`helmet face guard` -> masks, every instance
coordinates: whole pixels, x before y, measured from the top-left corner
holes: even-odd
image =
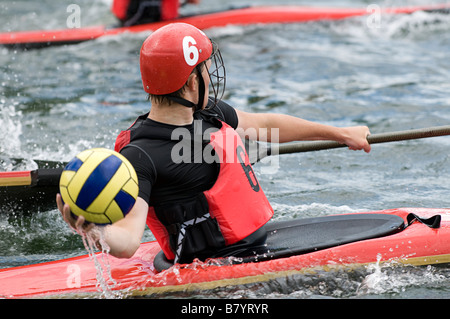
[[[211,65],[208,71],[210,81],[209,94],[214,96],[213,103],[212,105],[206,105],[205,109],[212,109],[217,105],[218,101],[222,99],[226,85],[226,71],[220,51],[216,43],[211,40],[213,50],[209,58],[195,67],[200,78],[199,83],[198,103],[195,104],[180,97],[168,96],[171,100],[188,107],[192,108],[196,112],[201,111],[203,108],[205,91],[206,91],[206,84],[202,74],[202,70],[203,66],[206,67],[206,61],[211,60]]]
[[[210,59],[212,63],[210,68],[208,71],[210,79],[210,91],[214,97],[214,102],[213,107],[217,104],[219,100],[221,100],[224,94],[226,85],[226,72],[222,56],[220,50],[215,42],[211,41],[213,47],[213,51],[211,55]]]

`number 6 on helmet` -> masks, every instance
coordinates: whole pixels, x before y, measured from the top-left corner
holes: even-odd
[[[195,45],[196,43],[195,39],[190,36],[185,36],[183,39],[183,48],[184,56],[186,63],[190,66],[196,66],[199,59],[199,51]]]

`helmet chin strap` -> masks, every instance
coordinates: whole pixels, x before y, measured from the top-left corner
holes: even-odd
[[[184,98],[180,97],[172,96],[168,96],[168,98],[174,102],[193,109],[194,113],[202,110],[204,101],[204,97],[206,88],[205,82],[203,77],[201,67],[203,63],[196,66],[197,71],[199,75],[200,80],[199,83],[199,90],[198,103],[196,104]]]

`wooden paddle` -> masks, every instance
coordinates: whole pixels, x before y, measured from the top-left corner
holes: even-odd
[[[59,182],[59,176],[63,168],[67,163],[59,161],[53,161],[35,160],[39,167],[37,170],[27,171],[0,172],[0,187],[11,186],[26,186],[57,185]],[[246,140],[246,146],[247,150],[252,158],[250,158],[252,163],[256,163],[268,156],[316,151],[347,147],[347,145],[332,141],[295,142],[280,144],[271,144],[267,146],[254,141]],[[367,139],[370,144],[374,144],[401,141],[434,137],[450,135],[450,125],[442,126],[393,132],[381,133],[369,135]]]
[[[40,168],[35,170],[27,171],[0,172],[0,212],[25,213],[41,211],[48,211],[56,208],[56,195],[59,191],[59,179],[63,168]]]
[[[30,171],[0,172],[0,212],[4,205],[19,202],[24,206],[29,205],[33,210],[39,204],[42,208],[55,206],[55,198],[56,194],[59,190],[59,178],[63,167],[67,163],[52,161],[46,161],[38,160],[39,169]],[[331,141],[297,142],[281,144],[275,144],[267,146],[256,142],[247,142],[247,149],[252,163],[256,163],[266,157],[281,154],[286,154],[307,152],[347,147],[346,145]],[[370,135],[367,139],[370,144],[384,143],[441,136],[450,135],[450,125],[444,126],[376,134]]]
[[[28,186],[30,187],[39,186],[47,186],[58,185],[60,176],[63,169],[59,168],[48,169],[40,168],[35,170],[25,171],[0,172],[0,187]]]
[[[26,212],[47,211],[56,207],[55,197],[57,192],[59,192],[59,181],[62,170],[67,163],[55,161],[34,160],[39,168],[35,170],[23,171],[0,172],[0,212]],[[24,161],[23,159],[10,159],[15,163],[20,163]]]
[[[307,152],[331,149],[347,147],[347,145],[332,141],[323,141],[301,142],[269,145],[269,147],[251,141],[247,142],[248,146],[249,154],[254,156],[249,160],[253,163],[256,163],[266,157],[281,154],[286,154]],[[450,125],[444,126],[426,128],[384,133],[373,134],[367,137],[369,144],[374,144],[392,142],[426,138],[450,135]],[[258,150],[252,152],[254,146]]]

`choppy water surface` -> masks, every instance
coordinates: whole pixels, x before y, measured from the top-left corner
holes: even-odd
[[[228,72],[226,101],[242,110],[258,112],[281,112],[336,126],[368,125],[373,133],[446,125],[450,118],[450,16],[424,13],[391,17],[383,16],[377,27],[368,27],[366,16],[337,22],[320,22],[301,24],[217,28],[207,32],[221,47]],[[147,34],[113,36],[82,44],[23,52],[0,48],[0,158],[3,171],[36,168],[32,159],[70,160],[77,152],[90,147],[112,147],[117,133],[150,107],[141,86],[138,63],[139,49]],[[256,165],[260,181],[276,212],[275,219],[285,219],[401,207],[450,207],[450,178],[449,137],[374,145],[371,154],[349,151],[345,149],[281,156],[275,173],[269,174]],[[217,297],[313,298],[318,297],[353,298],[450,298],[448,267],[413,268],[373,267],[360,272],[341,272],[288,278],[269,284],[216,292]],[[86,253],[81,239],[70,231],[61,219],[57,210],[24,215],[11,212],[0,217],[0,268],[58,259]],[[3,1],[0,5],[0,31],[65,28],[67,5],[76,2],[82,7],[82,25],[115,22],[109,13],[109,1],[22,1]],[[367,7],[368,1],[343,1],[322,1],[316,5]],[[211,0],[190,11],[224,8],[223,1]],[[19,157],[27,160],[14,166],[9,159]],[[390,1],[389,5],[409,5],[407,1]],[[290,3],[309,5],[306,1],[284,1]],[[259,0],[257,4],[273,4],[269,1]],[[154,239],[148,230],[145,240]]]

